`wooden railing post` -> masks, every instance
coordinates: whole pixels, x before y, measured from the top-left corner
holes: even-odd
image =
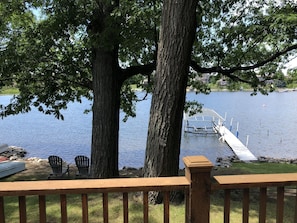
[[[213,165],[206,157],[202,156],[188,156],[183,158],[185,166],[185,174],[190,183],[189,196],[189,205],[188,222],[193,223],[209,223],[210,202],[211,182],[210,174],[213,167]]]

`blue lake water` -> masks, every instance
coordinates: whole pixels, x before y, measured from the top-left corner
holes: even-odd
[[[233,117],[233,132],[236,133],[237,121],[239,124],[239,137],[245,145],[247,136],[249,136],[248,147],[255,156],[268,156],[278,158],[297,158],[297,92],[270,93],[268,97],[260,94],[251,97],[249,92],[213,92],[209,95],[187,93],[187,99],[196,100],[204,104],[205,107],[215,109],[221,116],[226,117],[226,125],[228,128]],[[22,114],[5,118],[0,121],[0,144],[5,143],[9,145],[19,146],[27,150],[29,157],[35,157],[46,158],[53,154],[61,156],[64,160],[70,163],[74,163],[74,157],[79,154],[90,156],[91,138],[91,113],[83,114],[84,110],[90,108],[90,102],[86,100],[81,103],[76,103],[70,104],[68,109],[63,112],[65,121],[57,120],[52,116],[45,115],[33,109],[30,113]],[[150,97],[148,100],[137,103],[137,118],[131,118],[126,122],[120,122],[119,159],[119,169],[124,166],[143,167],[150,105]],[[183,134],[181,146],[181,157],[189,155],[205,155],[213,162],[219,157],[232,155],[232,153],[226,144],[219,141],[218,137],[208,136],[204,137],[190,134]],[[0,104],[7,104],[11,96],[0,96]],[[182,161],[179,167],[183,167]],[[138,95],[144,94],[139,91]]]

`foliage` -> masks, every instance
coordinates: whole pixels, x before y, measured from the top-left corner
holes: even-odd
[[[25,7],[14,10],[9,3],[3,13],[13,12],[12,19],[4,23],[6,31],[6,42],[2,44],[1,58],[7,58],[1,62],[2,66],[1,85],[13,84],[19,89],[20,93],[14,96],[11,104],[6,106],[1,105],[1,116],[30,111],[31,106],[35,106],[42,112],[46,114],[53,114],[58,118],[63,118],[60,112],[61,109],[66,109],[69,101],[80,100],[82,96],[90,98],[91,96],[88,90],[87,85],[91,67],[88,59],[88,51],[84,51],[85,47],[83,43],[85,35],[77,35],[78,29],[76,26],[77,19],[72,17],[78,12],[71,11],[63,14],[59,14],[59,9],[54,16],[51,11],[55,9],[55,5],[51,8],[47,7],[47,3],[45,3],[44,10],[47,14],[45,18],[41,20],[37,20],[33,13],[34,5],[35,1],[23,5],[21,1],[15,1],[16,5]],[[0,3],[2,8],[4,3]],[[14,13],[18,14],[15,17]]]
[[[293,70],[289,70],[288,73],[287,81],[288,85],[292,87],[295,86],[296,88],[297,82],[297,69]]]
[[[20,93],[14,96],[10,105],[0,105],[0,113],[2,117],[7,115],[30,111],[32,105],[46,114],[53,114],[58,118],[64,118],[59,110],[67,108],[67,103],[71,101],[80,101],[82,96],[92,99],[92,47],[99,44],[107,49],[115,42],[120,43],[119,54],[119,60],[123,68],[145,64],[154,61],[154,56],[156,49],[157,29],[159,18],[160,5],[149,1],[145,3],[141,2],[121,1],[120,7],[116,7],[106,22],[108,26],[104,31],[96,36],[90,32],[96,19],[94,12],[99,7],[95,1],[87,1],[81,0],[77,1],[59,0],[55,1],[45,0],[30,0],[24,1],[16,0],[11,3],[1,1],[0,6],[1,23],[0,30],[1,41],[0,46],[0,61],[1,67],[0,90],[3,86],[14,85],[19,89]],[[134,114],[131,100],[136,98],[127,86],[122,89],[123,109],[128,115]],[[113,30],[119,27],[113,24],[120,24],[119,36],[112,36]],[[131,76],[132,71],[128,70],[122,76],[123,81]]]
[[[201,3],[199,10],[201,14],[200,21],[197,28],[197,39],[194,48],[192,68],[199,73],[218,73],[217,80],[221,77],[227,76],[229,81],[249,83],[255,92],[259,91],[265,94],[271,90],[269,85],[266,87],[266,80],[275,78],[274,74],[281,68],[281,61],[285,62],[291,54],[296,53],[296,21],[297,17],[296,12],[296,4],[292,1],[281,1],[283,2],[257,0],[252,2],[248,1],[211,1],[207,3]]]
[[[59,110],[66,109],[69,101],[80,101],[81,97],[86,97],[92,99],[92,78],[91,71],[92,45],[99,43],[108,48],[115,42],[119,43],[119,59],[122,68],[127,68],[155,62],[159,29],[160,15],[162,3],[154,1],[120,1],[119,7],[115,7],[107,22],[109,25],[100,36],[90,36],[90,31],[94,17],[94,9],[99,7],[95,1],[72,1],[60,0],[54,1],[46,0],[6,1],[0,2],[0,13],[1,17],[0,32],[1,37],[0,48],[1,77],[0,87],[15,84],[20,90],[20,94],[14,97],[11,105],[1,105],[1,116],[29,111],[31,106],[36,106],[42,112],[46,114],[53,114],[58,118],[63,118]],[[264,80],[275,78],[275,71],[281,68],[280,61],[285,62],[296,50],[296,3],[288,0],[279,2],[259,0],[251,3],[239,0],[220,1],[201,2],[198,8],[197,40],[194,45],[192,57],[192,67],[195,72],[191,72],[189,85],[198,92],[209,93],[211,88],[201,82],[198,77],[206,73],[213,73],[216,80],[227,75],[229,82],[248,82],[254,90],[265,94],[271,90]],[[133,92],[126,85],[122,90],[122,108],[129,115],[135,116],[133,100],[137,100]],[[116,27],[120,27],[119,36],[110,36]],[[230,83],[231,89],[238,89],[237,84]],[[146,85],[148,90],[151,91],[151,85]]]
[[[204,105],[196,101],[189,101],[185,103],[185,109],[184,107],[185,112],[189,114],[189,116],[192,116],[198,113],[202,113],[202,106]]]

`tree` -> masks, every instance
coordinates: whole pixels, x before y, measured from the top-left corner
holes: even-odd
[[[93,114],[91,169],[93,177],[99,177],[104,178],[118,175],[118,146],[119,124],[119,111],[120,107],[129,114],[134,113],[127,104],[121,103],[121,99],[131,105],[131,90],[126,80],[135,75],[140,74],[147,76],[155,69],[155,55],[157,38],[158,16],[159,6],[152,1],[143,2],[94,0],[89,1],[77,0],[29,0],[25,1],[15,0],[12,4],[9,0],[0,2],[1,24],[1,71],[0,86],[16,86],[21,93],[14,96],[10,104],[0,106],[0,113],[2,117],[23,112],[28,112],[33,105],[46,114],[53,114],[58,118],[64,119],[61,110],[67,108],[67,103],[71,101],[80,101],[82,96],[93,100],[92,110]],[[38,20],[34,14],[38,14]]]
[[[176,175],[178,170],[179,151],[181,132],[181,125],[186,86],[185,81],[189,63],[193,74],[188,83],[199,91],[205,92],[209,91],[207,85],[202,85],[197,81],[198,77],[205,73],[211,73],[218,76],[223,76],[230,82],[242,82],[250,84],[253,88],[255,94],[259,91],[265,94],[271,90],[270,85],[266,86],[266,80],[275,79],[274,75],[279,68],[279,63],[287,59],[289,55],[296,52],[296,28],[295,23],[297,18],[296,11],[296,5],[289,1],[278,3],[271,1],[259,1],[255,2],[245,1],[221,1],[199,2],[196,9],[196,16],[190,8],[195,6],[191,0],[186,3],[178,3],[170,1],[163,1],[162,22],[155,84],[150,116],[145,164],[145,175],[150,177]],[[192,44],[191,34],[196,30],[196,38],[192,50],[191,59],[187,56],[190,50],[188,47]],[[196,17],[197,19],[197,26],[190,26]],[[186,7],[188,12],[182,12]],[[186,17],[188,22],[182,22]]]
[[[191,51],[195,35],[196,19],[196,7],[197,1],[193,0],[175,2],[177,1],[165,0],[163,2],[162,19],[159,45],[158,49],[157,66],[150,114],[150,118],[148,131],[147,146],[144,170],[147,177],[154,176],[172,176],[178,174],[179,158],[181,137],[180,132],[182,124],[182,116],[184,108],[186,89],[188,79]]]

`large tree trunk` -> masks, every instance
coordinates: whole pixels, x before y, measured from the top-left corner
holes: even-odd
[[[196,0],[179,1],[165,0],[163,6],[161,30],[158,52],[157,65],[154,90],[152,100],[150,115],[144,171],[145,177],[168,176],[178,175],[181,135],[182,119],[186,92],[187,78],[189,70],[190,56],[195,34],[196,22]]]
[[[118,170],[118,150],[119,128],[119,117],[120,95],[120,82],[117,76],[114,53],[96,49],[93,69],[93,91],[94,95],[93,110],[92,134],[91,165],[91,172],[93,177],[98,178],[105,178],[117,176],[119,175]]]
[[[93,95],[94,99],[93,104],[92,138],[91,155],[91,173],[93,178],[106,178],[118,176],[118,150],[119,128],[120,89],[121,85],[121,82],[119,78],[118,51],[118,41],[117,43],[118,29],[115,27],[110,27],[106,23],[114,7],[117,7],[118,1],[113,5],[108,1],[98,0],[98,8],[94,10],[93,19],[88,27],[89,33],[92,38],[93,50],[92,72],[93,78]],[[107,43],[101,40],[109,38],[109,42]]]

